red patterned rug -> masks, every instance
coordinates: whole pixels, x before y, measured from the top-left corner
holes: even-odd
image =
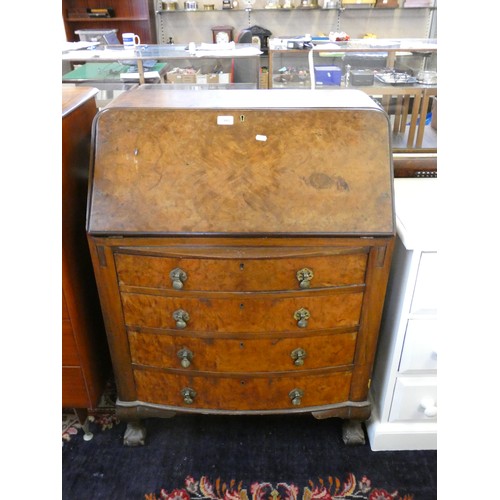
[[[161,489],[159,493],[151,493],[145,494],[145,500],[195,500],[202,499],[225,500],[322,500],[348,499],[385,500],[413,500],[413,495],[400,496],[397,491],[389,492],[382,488],[373,487],[370,480],[364,475],[359,482],[351,472],[342,482],[338,477],[329,476],[325,479],[320,478],[315,482],[310,480],[308,485],[301,487],[294,484],[280,483],[273,484],[266,482],[255,482],[248,486],[233,479],[228,483],[224,482],[219,478],[212,482],[204,475],[197,481],[191,476],[186,477],[184,487],[170,490]]]
[[[113,377],[107,383],[104,391],[95,409],[93,410],[88,410],[88,422],[98,429],[103,431],[110,429],[120,422],[115,416],[116,386]],[[82,426],[78,419],[74,410],[70,409],[63,409],[62,416],[62,437],[63,443],[69,441],[80,432],[82,433]]]
[[[82,432],[82,426],[74,413],[69,410],[62,412],[62,441],[69,441],[80,432]],[[114,413],[102,412],[95,411],[97,412],[89,412],[88,419],[89,423],[95,424],[99,430],[104,431],[110,429],[115,425],[119,423],[119,421]]]

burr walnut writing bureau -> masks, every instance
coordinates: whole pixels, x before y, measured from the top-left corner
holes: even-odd
[[[118,389],[117,416],[130,422],[123,441],[130,446],[144,442],[143,416],[172,416],[179,413],[253,414],[311,412],[316,418],[341,417],[346,421],[345,441],[363,441],[360,422],[370,416],[368,391],[394,240],[393,192],[389,121],[386,114],[365,94],[355,90],[307,92],[289,90],[171,91],[160,85],[142,86],[121,95],[97,115],[93,128],[92,175],[89,192],[87,231]]]

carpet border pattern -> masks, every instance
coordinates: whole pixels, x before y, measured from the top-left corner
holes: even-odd
[[[207,476],[203,476],[197,481],[191,476],[186,477],[184,487],[170,490],[161,489],[159,493],[146,493],[143,500],[334,500],[338,499],[357,500],[415,500],[412,494],[400,496],[397,491],[389,492],[385,489],[372,487],[371,481],[365,475],[358,481],[353,473],[348,473],[344,481],[334,476],[328,476],[326,480],[320,478],[315,482],[310,480],[308,485],[301,487],[283,482],[274,484],[267,482],[253,482],[248,489],[242,481],[238,482],[234,479],[228,482],[224,482],[219,478],[212,482]]]

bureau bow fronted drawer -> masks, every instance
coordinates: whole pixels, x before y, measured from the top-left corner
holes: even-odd
[[[182,413],[252,414],[310,412],[317,418],[340,417],[357,425],[370,416],[368,392],[394,239],[392,175],[388,117],[364,92],[328,90],[318,93],[272,90],[247,90],[195,92],[166,90],[162,85],[145,85],[123,94],[99,114],[94,122],[92,179],[89,190],[87,233],[104,314],[118,392],[117,416],[130,422],[124,442],[130,446],[144,442],[145,433],[139,419],[150,416],[168,417]],[[354,443],[359,436],[346,430],[345,439]]]

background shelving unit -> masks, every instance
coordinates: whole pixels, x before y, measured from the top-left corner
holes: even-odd
[[[211,27],[215,25],[226,25],[233,26],[235,40],[242,30],[253,25],[258,25],[271,31],[273,36],[290,36],[308,33],[312,35],[327,34],[331,31],[344,31],[350,34],[351,38],[360,38],[367,32],[376,33],[379,38],[435,38],[437,33],[435,20],[437,7],[420,7],[404,8],[404,0],[400,0],[400,8],[377,8],[367,5],[353,7],[325,9],[321,8],[265,9],[266,0],[256,0],[251,9],[245,9],[245,4],[240,0],[237,9],[222,9],[222,0],[198,0],[198,10],[194,11],[183,9],[183,3],[178,1],[177,10],[164,10],[162,0],[155,0],[155,9],[158,43],[168,43],[171,36],[175,43],[196,42],[211,42]],[[204,4],[214,4],[214,10],[204,10]],[[320,0],[321,6],[324,0]]]
[[[104,30],[117,29],[119,40],[123,32],[133,32],[139,35],[142,43],[157,43],[155,17],[155,0],[62,0],[62,14],[67,41],[78,41],[79,37],[74,31],[81,30]],[[89,17],[86,12],[87,8],[110,8],[114,9],[115,17],[101,18]]]

